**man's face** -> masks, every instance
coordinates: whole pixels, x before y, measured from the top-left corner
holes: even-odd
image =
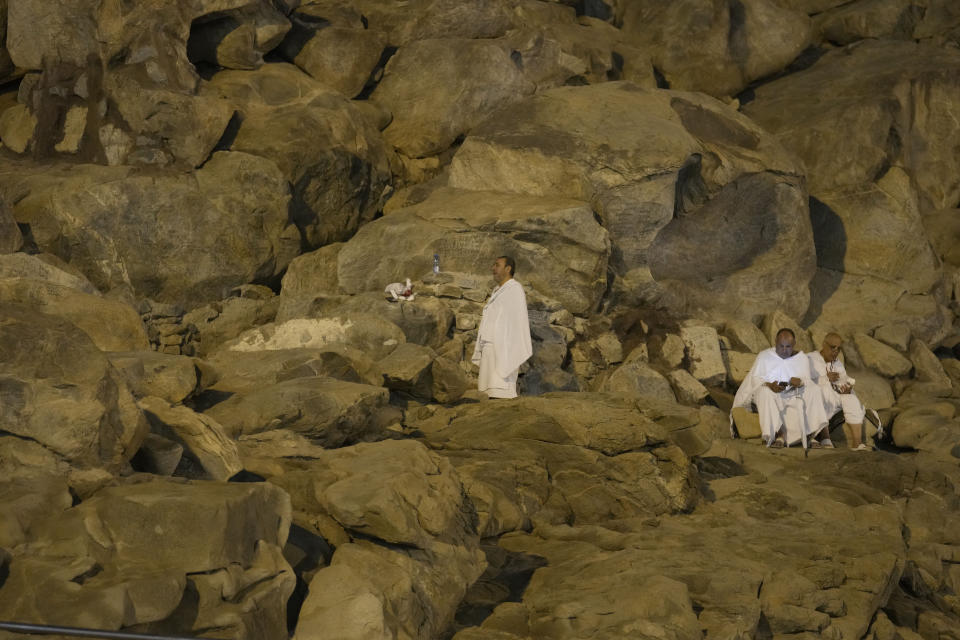
[[[497,258],[493,264],[492,270],[492,274],[496,282],[503,284],[502,283],[509,278],[509,270],[504,259],[502,258]]]
[[[835,337],[829,337],[825,339],[822,350],[826,360],[832,362],[838,358],[842,344],[842,339]]]
[[[775,347],[777,355],[783,359],[790,358],[794,352],[794,346],[795,340],[789,333],[782,333],[776,337],[776,343]]]

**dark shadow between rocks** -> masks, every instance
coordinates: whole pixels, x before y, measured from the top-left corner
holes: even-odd
[[[809,284],[810,294],[810,302],[806,313],[801,321],[801,325],[809,327],[822,313],[823,305],[838,289],[844,270],[844,262],[847,249],[847,236],[843,222],[839,215],[827,205],[811,195],[809,199],[810,218],[814,239],[818,270]]]
[[[487,558],[488,566],[485,572],[468,590],[459,606],[455,615],[454,623],[445,638],[450,638],[458,631],[467,627],[479,626],[493,611],[502,602],[521,602],[524,593],[535,571],[548,564],[546,559],[537,555],[508,551],[500,547],[496,541],[486,541],[480,545]]]

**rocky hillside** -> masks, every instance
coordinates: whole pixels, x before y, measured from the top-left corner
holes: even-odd
[[[960,213],[960,3],[947,0],[0,0],[0,581],[0,620],[242,640],[753,638],[909,640],[960,638]],[[731,440],[727,413],[736,387],[780,326],[793,327],[804,351],[837,330],[860,396],[888,426],[875,451],[832,451],[766,450],[751,432]],[[521,370],[519,400],[488,401],[477,393],[470,359],[493,258],[512,254],[529,300],[534,356]],[[391,303],[385,285],[413,279],[416,299]]]

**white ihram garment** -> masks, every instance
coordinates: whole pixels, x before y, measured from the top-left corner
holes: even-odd
[[[835,372],[839,374],[837,385],[849,384],[851,388],[855,381],[847,375],[844,365],[838,358],[828,364],[819,352],[809,354],[812,380],[820,387],[823,397],[825,411],[828,419],[842,409],[845,422],[852,425],[862,424],[865,416],[865,409],[853,390],[848,393],[842,394],[837,392],[829,380],[827,372]]]
[[[519,366],[532,355],[532,348],[525,292],[519,283],[511,278],[502,285],[494,289],[484,308],[472,361],[480,367],[478,386],[479,390],[486,392],[489,397],[502,398],[517,398],[516,385]]]
[[[803,352],[798,352],[786,360],[777,355],[775,348],[769,348],[759,353],[752,367],[737,392],[733,406],[750,409],[752,404],[756,404],[763,437],[769,447],[781,427],[785,426],[785,441],[789,445],[802,441],[805,447],[808,437],[818,433],[828,422],[819,385],[812,383],[809,360]],[[768,382],[789,381],[792,377],[800,378],[804,384],[799,388],[790,388],[778,394],[764,384]]]

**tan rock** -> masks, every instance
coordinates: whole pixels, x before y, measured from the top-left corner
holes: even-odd
[[[304,235],[307,247],[314,248],[350,238],[361,225],[372,220],[388,193],[391,175],[387,149],[376,126],[344,96],[324,86],[291,64],[267,64],[255,71],[226,71],[216,74],[203,89],[202,95],[211,95],[233,106],[243,119],[229,148],[273,160],[292,187],[292,219]],[[303,145],[304,130],[311,131],[311,145]]]
[[[947,401],[937,403],[923,404],[907,409],[896,416],[891,429],[892,437],[897,446],[928,451],[938,455],[948,455],[960,440],[960,425],[955,418],[956,407]]]
[[[892,348],[864,334],[854,334],[853,341],[865,365],[883,376],[890,378],[907,375],[913,367],[912,363]]]
[[[37,280],[89,294],[98,294],[97,289],[85,278],[74,269],[54,256],[48,254],[32,255],[21,252],[20,253],[0,254],[0,279],[16,279]],[[18,229],[14,223],[13,229]]]
[[[730,382],[739,386],[747,376],[756,358],[756,354],[728,350],[724,350],[723,355],[728,378]]]
[[[443,272],[471,274],[486,285],[489,266],[497,255],[513,255],[517,262],[517,279],[527,287],[550,297],[573,313],[582,313],[595,305],[604,289],[609,242],[606,231],[596,223],[589,206],[580,201],[549,197],[534,197],[502,193],[439,189],[423,202],[379,219],[363,227],[338,253],[338,280],[341,290],[352,294],[364,291],[382,292],[385,285],[409,274],[411,278],[431,272],[433,254],[439,254]],[[497,235],[490,235],[489,228],[497,228]]]
[[[424,400],[431,400],[433,391],[432,364],[436,356],[432,349],[411,343],[405,343],[400,345],[384,358],[378,362],[377,366],[381,374],[384,386],[393,391],[400,391]]]
[[[436,154],[448,148],[456,138],[468,132],[494,108],[511,104],[534,91],[534,85],[528,82],[511,58],[509,48],[498,42],[489,40],[456,40],[446,39],[419,40],[402,48],[389,60],[383,76],[370,98],[387,107],[395,117],[383,133],[385,139],[407,157],[421,157]],[[430,101],[419,101],[414,98],[430,93]]]
[[[804,329],[795,321],[781,310],[777,310],[765,317],[761,325],[762,330],[768,342],[771,346],[775,345],[776,333],[782,328],[789,328],[794,332],[795,338],[795,351],[801,351],[808,353],[818,350],[818,346],[814,345],[809,333]]]
[[[710,394],[705,386],[695,377],[689,372],[683,369],[678,369],[668,373],[667,378],[670,382],[679,403],[689,405],[698,405]]]
[[[463,189],[508,191],[533,195],[557,195],[591,201],[612,238],[612,267],[617,276],[613,295],[622,304],[648,304],[671,309],[681,315],[762,314],[780,306],[797,315],[807,307],[802,287],[771,284],[790,273],[812,276],[814,268],[812,233],[806,225],[807,194],[796,178],[801,169],[767,135],[726,105],[702,96],[642,89],[626,83],[603,83],[595,86],[552,88],[488,116],[484,122],[473,129],[450,163],[449,185]],[[767,216],[778,231],[772,238],[757,234]],[[725,169],[717,172],[707,157],[722,156]],[[583,114],[574,128],[567,119],[570,113]],[[712,197],[704,197],[702,185],[707,185]]]
[[[243,468],[235,442],[229,438],[221,426],[214,420],[181,405],[173,405],[163,398],[149,396],[141,399],[137,404],[145,413],[154,431],[182,443],[185,448],[185,455],[196,461],[211,480],[227,481]]]
[[[768,339],[760,329],[754,323],[744,320],[738,320],[735,319],[724,322],[723,335],[730,339],[733,347],[737,350],[746,351],[754,354],[759,352],[772,346]]]
[[[31,169],[9,165],[0,167],[0,193],[15,189],[22,195],[13,211],[18,220],[30,226],[34,241],[41,250],[56,254],[79,269],[102,291],[131,286],[138,296],[190,305],[220,299],[234,286],[277,273],[300,250],[297,229],[289,224],[287,183],[272,162],[242,153],[219,152],[193,175],[162,171],[161,175],[134,174],[130,168],[74,165],[57,169]],[[64,246],[83,245],[84,252],[64,253]],[[198,263],[193,257],[203,254],[209,258]],[[115,215],[119,209],[130,215]]]
[[[908,354],[914,369],[914,376],[918,381],[934,383],[947,386],[951,385],[950,379],[936,355],[921,341],[915,339],[911,341]]]
[[[680,336],[672,333],[668,333],[660,337],[652,338],[651,345],[654,357],[668,369],[675,369],[681,366],[685,355],[685,346],[683,341]]]
[[[22,246],[23,240],[22,235],[10,210],[5,203],[0,202],[0,256],[17,252]],[[1,273],[6,272],[6,259],[0,265]]]
[[[289,320],[285,322],[271,323],[246,331],[236,339],[225,344],[224,349],[235,351],[249,352],[304,348],[315,349],[335,345],[344,345],[357,348],[374,359],[383,358],[406,339],[401,329],[387,320],[372,314],[345,314],[337,317]]]
[[[238,393],[204,411],[205,415],[219,423],[230,437],[283,428],[303,434],[323,446],[334,447],[353,442],[382,437],[383,429],[395,419],[394,412],[388,408],[389,392],[384,388],[335,380],[330,378],[307,377],[291,379],[244,393]]]
[[[470,382],[463,370],[458,364],[459,359],[455,360],[441,356],[434,359],[431,366],[432,388],[432,397],[438,402],[446,404],[458,401],[470,387]]]
[[[879,411],[893,407],[895,400],[889,381],[882,376],[869,369],[859,369],[847,366],[848,375],[856,380],[855,391],[858,397],[865,407]]]
[[[37,118],[26,105],[18,105],[5,109],[0,116],[0,140],[7,147],[16,153],[24,153],[31,144],[37,125]]]
[[[680,337],[684,344],[686,361],[688,362],[688,369],[694,378],[707,385],[716,386],[722,385],[725,379],[726,371],[721,354],[718,334],[714,328],[706,326],[688,325],[680,328]]]
[[[670,88],[704,92],[716,96],[735,95],[754,80],[768,75],[786,67],[809,44],[811,37],[811,23],[808,17],[795,9],[770,0],[750,0],[737,6],[737,11],[720,11],[714,3],[706,0],[684,0],[667,4],[652,2],[623,3],[618,18],[623,23],[622,30],[634,38],[638,46],[651,52],[654,65]]]
[[[639,358],[624,363],[611,373],[599,390],[621,394],[633,398],[645,398],[661,400],[675,400],[676,396],[668,380],[645,362]]]
[[[349,28],[327,25],[320,29],[311,29],[298,19],[298,11],[293,16],[294,27],[279,49],[284,56],[322,84],[339,92],[351,99],[363,90],[379,60],[386,44],[386,37],[376,30]],[[314,5],[307,5],[299,11],[310,12]]]
[[[268,484],[185,483],[168,480],[108,487],[75,507],[54,515],[36,535],[44,544],[10,565],[13,570],[2,587],[0,610],[5,619],[43,620],[62,625],[92,624],[108,630],[163,621],[181,633],[192,632],[194,623],[205,629],[215,618],[234,636],[248,640],[258,637],[277,640],[285,636],[285,603],[295,587],[295,577],[280,553],[290,526],[290,499],[280,490]],[[189,584],[192,592],[202,591],[198,609],[185,616],[176,610]],[[39,581],[47,586],[42,594],[30,587]],[[206,588],[209,582],[219,583],[222,592]],[[216,532],[196,526],[203,521]],[[90,580],[92,570],[101,580]]]
[[[131,391],[135,397],[157,396],[172,404],[180,403],[197,390],[198,378],[196,367],[192,359],[180,356],[170,356],[150,351],[129,351],[127,352],[111,352],[107,355],[112,365],[122,373]]]
[[[873,334],[874,338],[896,349],[901,352],[906,352],[910,344],[911,334],[908,326],[901,324],[888,324],[877,328]]]

